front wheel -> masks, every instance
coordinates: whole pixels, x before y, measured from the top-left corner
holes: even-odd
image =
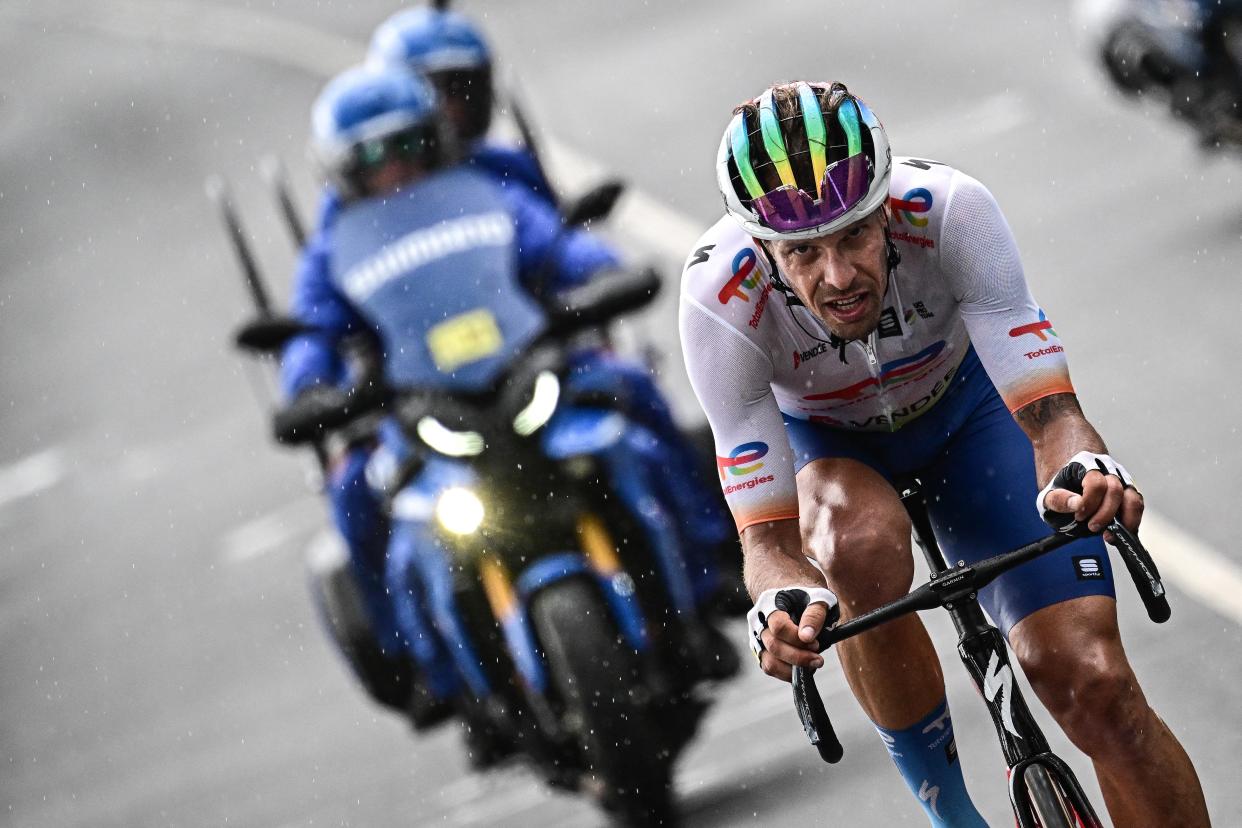
[[[596,585],[582,578],[558,582],[537,593],[532,602],[531,617],[549,667],[552,681],[564,705],[566,725],[576,734],[592,784],[603,792],[604,801],[626,825],[671,825],[674,821],[671,787],[672,756],[646,714],[636,653],[622,642]]]

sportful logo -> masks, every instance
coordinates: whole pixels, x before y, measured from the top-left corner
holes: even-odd
[[[1015,338],[1029,334],[1036,336],[1041,342],[1048,341],[1048,335],[1057,336],[1057,333],[1053,330],[1051,322],[1047,318],[1044,310],[1040,308],[1038,317],[1039,321],[1020,326],[1013,328],[1009,331],[1009,336]]]
[[[768,447],[766,443],[756,441],[742,444],[733,449],[729,456],[725,457],[717,456],[717,465],[721,480],[725,480],[727,473],[737,477],[746,476],[762,468],[764,464],[758,461],[768,453]]]
[[[882,366],[879,378],[869,377],[855,384],[833,391],[805,396],[803,400],[814,401],[836,400],[855,401],[871,388],[889,389],[920,376],[921,371],[931,365],[945,348],[945,342],[941,340],[929,346],[917,354],[886,363]]]
[[[890,197],[890,205],[896,216],[899,224],[903,219],[914,227],[926,227],[930,221],[927,217],[913,215],[929,212],[933,203],[932,194],[925,187],[908,190],[901,199]]]
[[[719,291],[718,296],[720,303],[726,305],[734,298],[739,298],[745,302],[750,302],[750,296],[746,291],[753,290],[759,283],[759,273],[755,272],[758,259],[757,254],[753,248],[745,248],[737,253],[732,263],[733,275]]]
[[[999,659],[999,653],[994,650],[991,654],[984,678],[983,687],[984,696],[990,702],[995,702],[997,694],[1001,693],[1001,716],[1004,727],[1017,738],[1021,738],[1014,725],[1012,715],[1013,673],[1008,663],[998,671]]]

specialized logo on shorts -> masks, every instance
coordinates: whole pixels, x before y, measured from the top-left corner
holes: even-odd
[[[1103,579],[1105,576],[1100,560],[1097,556],[1074,556],[1072,560],[1078,580],[1092,580]]]
[[[930,221],[927,217],[914,215],[926,213],[932,208],[933,198],[929,190],[919,187],[907,191],[901,199],[890,197],[890,205],[899,223],[904,220],[914,227],[926,227]]]
[[[738,252],[732,262],[732,276],[721,289],[718,294],[718,299],[721,304],[726,305],[734,298],[739,298],[745,302],[750,302],[750,295],[747,291],[753,290],[758,284],[760,275],[756,270],[758,258],[756,251],[748,247]]]
[[[1057,333],[1053,330],[1051,322],[1048,320],[1044,311],[1040,308],[1039,313],[1038,321],[1013,328],[1009,332],[1009,336],[1015,338],[1028,334],[1036,336],[1041,342],[1048,341],[1048,335],[1057,336]]]
[[[725,480],[727,474],[737,477],[746,476],[762,468],[764,464],[759,460],[768,453],[768,447],[766,443],[755,441],[739,445],[726,457],[717,456],[717,465],[721,480]]]
[[[882,365],[879,377],[869,377],[849,386],[829,392],[809,395],[802,398],[809,401],[841,400],[848,402],[856,401],[870,390],[885,390],[898,386],[921,376],[924,370],[930,367],[945,349],[946,342],[942,340],[930,345],[915,355],[891,361]]]

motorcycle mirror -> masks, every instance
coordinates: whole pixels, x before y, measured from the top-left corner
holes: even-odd
[[[258,317],[242,325],[234,334],[234,343],[239,349],[263,355],[275,355],[292,339],[310,330],[306,325],[292,318],[284,316],[269,315]]]
[[[603,219],[611,213],[624,190],[625,186],[620,180],[610,179],[590,189],[567,206],[564,213],[565,225],[576,226]]]
[[[649,268],[634,272],[615,273],[561,293],[556,297],[550,310],[557,326],[562,330],[575,330],[604,323],[621,314],[636,310],[648,304],[656,298],[662,285],[659,273],[653,269]]]

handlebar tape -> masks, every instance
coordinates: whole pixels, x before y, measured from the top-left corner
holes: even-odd
[[[844,753],[843,747],[836,735],[813,678],[814,669],[795,666],[793,670],[792,683],[795,707],[807,737],[826,763],[835,763],[840,761]],[[799,623],[810,598],[804,590],[783,590],[774,597],[777,608],[788,613],[795,623]],[[835,617],[830,617],[821,635],[839,618],[839,607],[832,607]]]

